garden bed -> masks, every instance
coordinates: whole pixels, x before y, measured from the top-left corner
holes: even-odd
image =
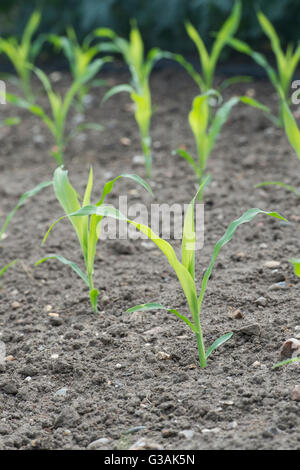
[[[277,129],[257,110],[239,104],[225,126],[208,165],[213,178],[205,194],[205,247],[197,253],[196,271],[199,282],[208,265],[214,244],[223,234],[230,222],[251,207],[277,211],[290,220],[289,224],[261,216],[240,227],[232,241],[224,247],[215,266],[203,307],[202,320],[206,344],[210,344],[220,335],[233,330],[233,338],[211,355],[206,369],[199,369],[195,337],[185,325],[165,311],[125,314],[128,308],[143,302],[160,302],[187,314],[186,304],[175,274],[155,245],[145,241],[109,240],[99,243],[95,267],[95,285],[100,288],[99,314],[92,312],[86,287],[73,271],[54,260],[34,268],[34,261],[54,251],[76,262],[81,259],[77,240],[65,221],[58,224],[42,248],[42,238],[49,225],[63,213],[50,186],[19,210],[7,231],[7,237],[1,244],[1,266],[18,257],[19,262],[5,274],[0,295],[0,330],[8,358],[0,370],[0,449],[86,449],[94,441],[102,439],[95,447],[109,449],[128,449],[141,439],[146,440],[145,447],[164,449],[300,449],[300,402],[292,399],[291,393],[299,381],[299,362],[272,371],[284,340],[299,334],[300,319],[299,282],[287,260],[300,252],[299,197],[279,188],[253,188],[263,180],[279,180],[300,187],[299,163],[282,130]],[[132,181],[117,183],[107,201],[117,205],[119,194],[129,195],[129,203],[188,203],[195,194],[196,179],[187,163],[171,152],[184,144],[193,151],[193,140],[186,117],[198,89],[183,70],[164,69],[152,75],[153,99],[156,111],[152,125],[154,153],[152,186],[154,199]],[[65,154],[71,183],[82,193],[92,164],[95,174],[94,197],[98,197],[106,180],[121,173],[136,173],[144,177],[144,167],[133,164],[133,157],[140,154],[140,141],[129,98],[126,94],[117,95],[100,108],[103,90],[94,90],[92,103],[86,114],[87,119],[107,126],[103,132],[91,131],[74,139]],[[38,119],[20,110],[3,108],[10,116],[21,115],[20,126],[0,129],[0,219],[13,208],[21,194],[41,182],[52,178],[55,162],[48,153],[53,141]],[[255,90],[257,98],[276,110],[276,96],[268,82],[259,81],[229,88],[226,97]],[[126,82],[129,76],[108,73],[109,84]],[[56,85],[64,90],[69,83],[68,75],[62,75]],[[268,261],[280,262],[278,269],[266,267]],[[238,308],[243,318],[229,318]],[[180,252],[180,240],[172,240],[173,246]],[[284,282],[281,289],[273,290],[277,282]]]

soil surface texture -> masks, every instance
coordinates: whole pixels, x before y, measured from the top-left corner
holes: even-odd
[[[0,366],[0,448],[7,449],[229,449],[300,449],[300,394],[294,391],[300,384],[300,362],[273,370],[284,341],[300,336],[299,282],[288,260],[300,254],[300,204],[297,195],[276,187],[254,188],[261,181],[280,181],[300,187],[299,162],[282,129],[278,129],[258,110],[240,104],[232,111],[207,165],[213,179],[205,193],[205,241],[203,249],[197,251],[196,271],[199,289],[203,272],[208,266],[214,245],[232,221],[249,208],[256,207],[270,211],[274,209],[289,220],[284,222],[262,215],[241,226],[232,240],[221,251],[208,286],[201,317],[206,347],[223,334],[232,330],[233,337],[210,356],[206,370],[199,367],[196,340],[190,329],[172,314],[162,310],[130,314],[126,313],[127,308],[146,302],[158,302],[188,315],[187,305],[175,273],[154,243],[146,240],[103,240],[98,243],[94,279],[100,291],[98,314],[92,312],[86,286],[70,268],[54,260],[34,267],[34,263],[48,253],[58,253],[84,267],[79,245],[68,219],[57,224],[44,245],[42,239],[50,224],[64,214],[51,188],[45,189],[19,209],[8,228],[0,249],[2,266],[15,259],[20,260],[1,278],[0,303],[0,339],[6,348],[6,360]],[[152,123],[153,153],[153,175],[150,181],[154,197],[130,180],[118,181],[106,201],[117,206],[120,195],[128,195],[128,204],[187,204],[195,194],[197,180],[187,162],[171,152],[182,146],[195,153],[194,143],[187,117],[198,88],[184,71],[171,68],[154,72],[151,79],[155,112]],[[92,90],[84,119],[104,125],[104,131],[89,130],[76,136],[66,149],[65,163],[72,183],[82,195],[92,165],[95,177],[93,203],[98,200],[105,182],[122,173],[136,173],[145,178],[144,166],[140,164],[140,140],[129,95],[121,93],[100,106],[104,88]],[[56,164],[49,154],[54,141],[40,120],[21,109],[1,106],[2,116],[20,116],[23,120],[19,126],[0,129],[0,223],[22,194],[41,182],[52,179]],[[276,95],[271,85],[263,80],[228,88],[223,98],[248,93],[277,111]],[[57,73],[52,76],[58,89],[65,92],[71,80],[67,74]],[[110,86],[128,81],[128,74],[109,73],[105,76]],[[68,127],[81,121],[75,109],[70,116]],[[171,243],[180,256],[181,240],[173,239]],[[35,93],[40,94],[40,84],[35,82]],[[37,100],[47,107],[46,97]]]

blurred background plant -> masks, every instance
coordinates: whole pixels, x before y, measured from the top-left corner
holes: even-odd
[[[184,19],[190,20],[206,42],[213,39],[210,32],[219,30],[221,26],[229,15],[233,6],[233,0],[164,0],[164,10],[169,14],[161,14],[162,1],[157,0],[66,0],[62,2],[58,0],[1,0],[0,11],[0,34],[3,36],[11,34],[21,35],[29,16],[37,6],[43,8],[43,16],[39,31],[49,33],[64,34],[66,25],[73,25],[80,41],[96,27],[110,27],[119,35],[127,37],[129,33],[131,18],[136,18],[147,48],[155,46],[173,51],[185,53],[194,52],[194,46],[187,36],[184,25]],[[256,17],[256,9],[261,9],[273,24],[284,43],[298,40],[300,22],[299,11],[299,2],[291,0],[243,0],[243,9],[239,35],[242,40],[247,40],[253,47],[259,44],[261,48],[270,48]]]

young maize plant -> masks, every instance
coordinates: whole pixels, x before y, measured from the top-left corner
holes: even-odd
[[[269,113],[269,109],[252,98],[245,96],[233,97],[223,104],[217,111],[213,117],[210,112],[210,103],[211,95],[216,93],[213,89],[196,97],[193,102],[192,108],[189,114],[189,123],[194,136],[197,152],[197,160],[195,161],[193,157],[186,150],[180,149],[176,152],[187,161],[193,168],[198,179],[198,185],[202,185],[204,178],[208,159],[212,151],[223,126],[226,122],[233,107],[241,102]],[[202,201],[203,195],[201,190],[198,194],[198,199]]]
[[[135,118],[138,125],[141,137],[142,148],[145,161],[146,173],[147,177],[151,177],[152,169],[151,139],[150,134],[150,127],[153,110],[152,107],[151,94],[149,80],[150,74],[156,62],[166,55],[157,48],[151,49],[145,59],[144,54],[144,44],[140,33],[135,21],[132,22],[129,41],[117,36],[115,32],[107,28],[100,28],[95,31],[95,36],[108,38],[110,42],[106,43],[106,48],[112,52],[118,52],[122,55],[130,70],[132,79],[132,83],[115,86],[106,94],[103,101],[105,101],[117,93],[124,92],[128,92],[135,105]]]
[[[32,14],[27,24],[20,42],[19,43],[16,37],[10,37],[6,39],[0,37],[0,53],[4,53],[8,58],[12,64],[19,78],[20,84],[25,98],[29,103],[34,103],[34,95],[31,86],[31,81],[32,67],[36,58],[40,51],[42,46],[46,39],[46,36],[42,35],[35,40],[33,40],[33,36],[39,26],[41,19],[41,15],[40,11],[36,10]]]
[[[294,149],[300,161],[300,130],[288,104],[284,98],[284,94],[283,90],[280,90],[281,100],[281,105],[283,122],[286,134],[291,145]],[[285,189],[294,193],[300,197],[300,190],[296,189],[294,186],[286,184],[280,181],[267,181],[256,185],[256,188],[271,185],[283,187]],[[300,278],[300,258],[292,258],[288,261],[293,264],[295,274]]]
[[[280,127],[284,126],[283,119],[283,107],[282,92],[285,101],[289,102],[289,92],[294,74],[300,60],[300,44],[294,49],[293,45],[289,44],[285,53],[281,46],[280,40],[273,26],[266,16],[262,12],[258,12],[257,16],[260,24],[265,34],[270,39],[271,47],[276,59],[277,71],[270,65],[264,55],[255,51],[246,43],[232,37],[228,42],[233,48],[242,53],[248,55],[259,65],[264,68],[271,82],[279,96],[279,117],[272,120]]]
[[[188,21],[185,22],[185,26],[187,34],[194,43],[197,49],[199,56],[201,68],[201,73],[198,72],[192,64],[185,59],[182,55],[169,52],[164,53],[164,57],[174,60],[184,67],[199,87],[201,94],[206,92],[215,87],[215,74],[217,65],[221,54],[223,50],[228,44],[230,40],[235,34],[239,26],[241,17],[241,4],[240,0],[236,0],[236,1],[231,14],[227,19],[217,34],[216,32],[215,37],[210,54],[203,40],[193,25]],[[218,88],[219,92],[230,86],[239,82],[250,82],[252,77],[244,76],[235,76],[223,81]]]
[[[32,68],[42,83],[47,94],[53,116],[51,118],[42,107],[36,104],[33,104],[11,93],[6,93],[6,101],[19,107],[24,108],[41,118],[50,131],[54,138],[55,144],[51,153],[52,156],[56,161],[59,166],[64,163],[64,151],[71,138],[77,133],[85,129],[103,130],[103,127],[95,123],[84,123],[79,125],[68,134],[66,130],[66,125],[67,119],[70,109],[77,94],[85,84],[90,82],[98,72],[103,65],[111,59],[108,58],[98,59],[91,63],[86,69],[85,73],[79,78],[74,81],[69,88],[64,97],[54,91],[50,81],[44,72],[37,68]]]
[[[168,311],[176,316],[188,325],[195,334],[198,347],[198,352],[200,367],[204,368],[207,364],[207,359],[214,350],[228,340],[232,336],[231,332],[227,333],[219,338],[206,350],[205,347],[200,316],[202,309],[202,305],[209,278],[210,278],[215,261],[222,247],[231,240],[239,225],[250,221],[257,215],[261,213],[280,219],[286,220],[276,212],[266,212],[256,208],[248,210],[238,219],[231,223],[224,235],[215,245],[210,263],[203,277],[199,296],[198,297],[195,278],[195,249],[196,237],[194,225],[194,208],[197,194],[190,203],[185,219],[183,231],[182,246],[182,262],[179,261],[172,246],[166,241],[160,238],[147,226],[128,219],[115,208],[102,205],[100,206],[87,206],[71,214],[74,217],[82,218],[82,216],[101,217],[107,216],[115,218],[119,220],[127,221],[153,241],[166,257],[177,276],[186,298],[190,311],[191,319],[180,313],[176,309],[165,307],[158,303],[151,303],[139,305],[126,311],[130,313],[137,311],[156,310],[162,309]],[[202,184],[205,185],[206,181]]]
[[[86,270],[86,274],[73,262],[68,260],[60,255],[54,254],[50,254],[35,263],[36,266],[50,259],[55,259],[71,267],[81,278],[85,282],[89,289],[90,299],[93,310],[97,313],[97,303],[99,292],[94,286],[93,276],[96,251],[96,247],[101,231],[101,222],[103,217],[96,214],[87,217],[85,212],[86,208],[90,206],[90,202],[93,185],[93,172],[91,168],[84,196],[81,205],[79,200],[79,196],[68,180],[67,171],[60,167],[55,170],[53,181],[54,190],[57,198],[60,204],[65,211],[65,215],[52,224],[43,240],[44,244],[50,232],[57,222],[67,217],[71,223],[75,231],[79,241],[84,260]],[[121,178],[128,178],[143,186],[151,195],[152,192],[149,186],[143,179],[136,175],[128,174],[122,174],[105,184],[100,198],[94,207],[101,208],[107,195],[111,192],[116,182]],[[77,211],[82,211],[82,217],[76,217],[72,215]]]
[[[67,30],[67,36],[58,36],[54,34],[49,35],[49,41],[54,45],[56,50],[63,51],[69,63],[71,72],[74,82],[80,81],[81,78],[86,74],[88,66],[94,59],[97,54],[106,51],[105,44],[90,45],[95,38],[93,33],[88,35],[80,45],[74,29],[70,26]],[[101,86],[106,84],[105,80],[95,79],[87,83],[83,83],[77,93],[77,99],[76,103],[79,111],[83,113],[85,105],[85,98],[91,88]]]
[[[11,220],[20,207],[25,203],[27,199],[34,196],[43,189],[51,185],[52,185],[52,181],[50,182],[45,182],[41,183],[34,188],[32,190],[28,191],[21,196],[16,206],[15,207],[7,216],[1,228],[0,226],[0,244],[4,236],[6,230]],[[14,265],[17,261],[18,260],[14,260],[8,264],[1,269],[0,270],[0,278],[1,278],[8,268],[9,268]]]

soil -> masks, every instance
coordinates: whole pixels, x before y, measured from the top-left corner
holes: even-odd
[[[214,244],[223,234],[229,223],[251,207],[277,211],[290,220],[288,224],[262,215],[240,227],[231,242],[221,251],[210,281],[203,306],[202,321],[206,346],[228,331],[234,331],[232,338],[209,357],[207,369],[199,369],[195,337],[185,324],[167,312],[159,311],[127,314],[128,308],[143,302],[159,302],[188,314],[187,306],[178,281],[166,259],[151,242],[127,240],[99,242],[95,267],[95,284],[101,291],[98,315],[92,312],[86,287],[71,269],[54,260],[34,268],[34,263],[46,254],[55,252],[82,265],[80,249],[68,220],[58,224],[42,248],[41,241],[50,224],[63,213],[50,186],[19,210],[7,230],[7,238],[1,243],[1,266],[18,257],[19,262],[4,275],[0,295],[0,340],[5,343],[7,359],[0,369],[0,448],[13,449],[128,449],[141,439],[145,439],[144,448],[173,449],[300,449],[300,401],[292,400],[292,391],[299,383],[300,362],[273,370],[284,340],[299,335],[300,318],[299,283],[287,259],[300,253],[299,200],[295,194],[274,187],[255,189],[255,185],[264,180],[279,180],[300,187],[299,163],[282,130],[277,129],[261,112],[239,104],[225,125],[208,164],[213,179],[205,194],[205,245],[197,254],[196,272],[199,286],[203,271],[208,265]],[[130,203],[188,203],[195,194],[196,180],[187,162],[171,152],[183,145],[194,152],[193,139],[186,118],[197,88],[183,70],[165,69],[152,74],[152,86],[155,111],[152,124],[154,167],[150,183],[155,194],[154,199],[132,181],[119,181],[107,201],[117,206],[119,194],[128,195]],[[127,172],[144,175],[144,168],[133,164],[133,157],[140,154],[140,141],[128,95],[120,94],[99,107],[104,90],[92,90],[93,101],[86,113],[87,120],[105,125],[104,132],[89,131],[74,138],[67,150],[65,159],[71,181],[79,193],[83,192],[91,164],[95,174],[94,201],[98,198],[104,183],[111,177]],[[0,219],[13,208],[21,194],[43,181],[51,179],[56,164],[48,152],[54,142],[39,119],[15,108],[5,107],[2,114],[23,117],[20,126],[0,129]],[[277,111],[276,96],[271,86],[263,80],[234,86],[226,91],[225,97],[248,92]],[[127,74],[107,73],[110,85],[127,81]],[[55,86],[65,91],[71,79],[62,73]],[[228,314],[241,309],[243,319],[231,319]],[[265,267],[267,261],[276,261],[281,264],[276,270]],[[173,246],[180,254],[180,240],[171,240]],[[283,288],[273,291],[274,284],[284,281]],[[260,297],[266,298],[261,306],[255,301]]]

